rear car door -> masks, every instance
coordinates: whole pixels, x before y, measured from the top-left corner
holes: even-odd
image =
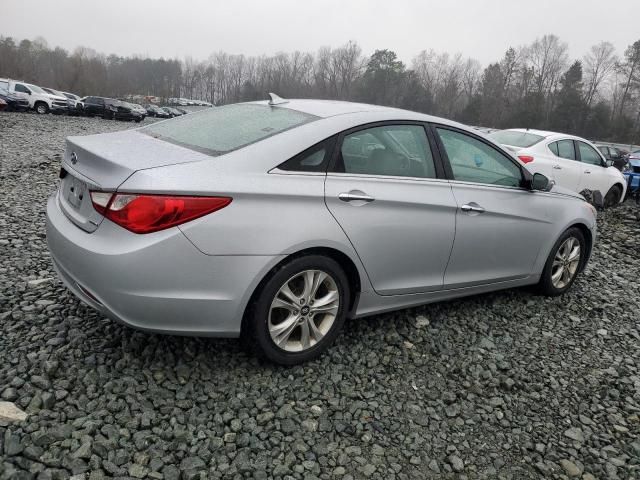
[[[582,174],[583,169],[576,151],[573,139],[562,139],[549,144],[548,147],[554,155],[554,160],[552,164],[551,180],[554,180],[558,185],[573,191],[579,192]]]
[[[340,135],[332,164],[327,174],[325,185],[325,199],[327,207],[345,232],[360,258],[376,292],[382,295],[407,294],[434,291],[442,288],[444,273],[454,240],[456,204],[441,164],[436,163],[424,125],[418,123],[386,122],[350,130]]]
[[[440,152],[443,158],[457,204],[455,241],[444,279],[444,289],[458,288],[518,279],[530,276],[541,246],[552,232],[546,203],[534,193],[521,187],[523,180],[522,167],[512,158],[482,138],[452,127],[436,125],[434,129]]]
[[[581,141],[576,140],[575,143],[582,171],[583,169],[579,191],[586,189],[594,191],[599,190],[603,196],[607,193],[611,185],[609,185],[610,181],[609,177],[605,174],[607,167],[606,162],[598,151],[586,143]]]

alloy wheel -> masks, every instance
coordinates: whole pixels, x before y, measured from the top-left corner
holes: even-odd
[[[554,287],[558,289],[564,289],[572,280],[577,272],[581,256],[581,248],[580,243],[576,237],[568,237],[561,245],[557,251],[554,258],[551,271],[551,280]]]
[[[334,323],[339,310],[341,297],[336,282],[331,275],[323,271],[314,269],[300,272],[293,276],[283,284],[274,297],[269,310],[268,327],[271,339],[280,349],[290,352],[300,352],[308,349],[319,343],[330,330]]]

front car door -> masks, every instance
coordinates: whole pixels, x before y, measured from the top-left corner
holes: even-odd
[[[548,211],[549,201],[523,187],[523,174],[520,165],[511,157],[483,139],[467,132],[449,126],[433,126],[457,204],[455,241],[444,279],[444,288],[449,289],[520,279],[530,276],[541,247],[553,232]]]
[[[29,101],[30,107],[33,107],[34,102],[31,98],[31,90],[27,87],[24,85],[20,83],[16,83],[13,85],[14,89],[12,93],[15,93],[15,95],[28,101]]]
[[[456,203],[449,182],[445,179],[442,165],[436,162],[423,123],[390,122],[351,130],[340,135],[332,164],[327,174],[325,186],[325,196],[327,207],[345,232],[360,258],[377,294],[388,295],[429,292],[442,289],[444,273],[454,240]]]
[[[581,141],[576,140],[575,143],[583,172],[579,191],[586,189],[594,191],[599,190],[603,196],[607,194],[609,187],[610,180],[606,172],[607,167],[606,162],[598,151],[586,143]]]

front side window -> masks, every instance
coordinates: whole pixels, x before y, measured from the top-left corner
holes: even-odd
[[[25,93],[31,93],[29,89],[27,89],[24,85],[20,84],[15,84],[15,90],[16,92]]]
[[[339,172],[370,175],[428,178],[436,178],[434,162],[425,131],[421,125],[387,125],[357,131],[346,135],[341,145],[335,170]]]
[[[512,187],[517,187],[521,185],[522,175],[519,167],[505,155],[483,142],[464,133],[442,128],[436,128],[441,140],[450,163],[455,180],[461,181]]]
[[[602,165],[602,160],[600,156],[597,151],[590,146],[583,142],[577,141],[580,154],[581,162],[594,165]]]
[[[576,160],[575,150],[574,147],[573,140],[561,140],[553,143],[549,145],[549,149],[558,157],[572,160]]]
[[[204,110],[183,116],[177,117],[170,121],[157,123],[144,128],[139,131],[156,138],[214,156],[222,155],[228,152],[238,149],[317,119],[316,116],[288,108],[274,107],[262,104],[233,104]]]

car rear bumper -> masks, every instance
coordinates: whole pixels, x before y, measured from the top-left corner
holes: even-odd
[[[64,284],[84,302],[110,318],[132,327],[155,332],[185,335],[218,336],[239,336],[243,312],[251,294],[261,278],[280,258],[269,256],[216,256],[203,254],[176,228],[145,235],[133,234],[105,219],[95,233],[87,233],[73,224],[62,211],[56,193],[48,200],[46,226],[47,240],[54,266]]]

